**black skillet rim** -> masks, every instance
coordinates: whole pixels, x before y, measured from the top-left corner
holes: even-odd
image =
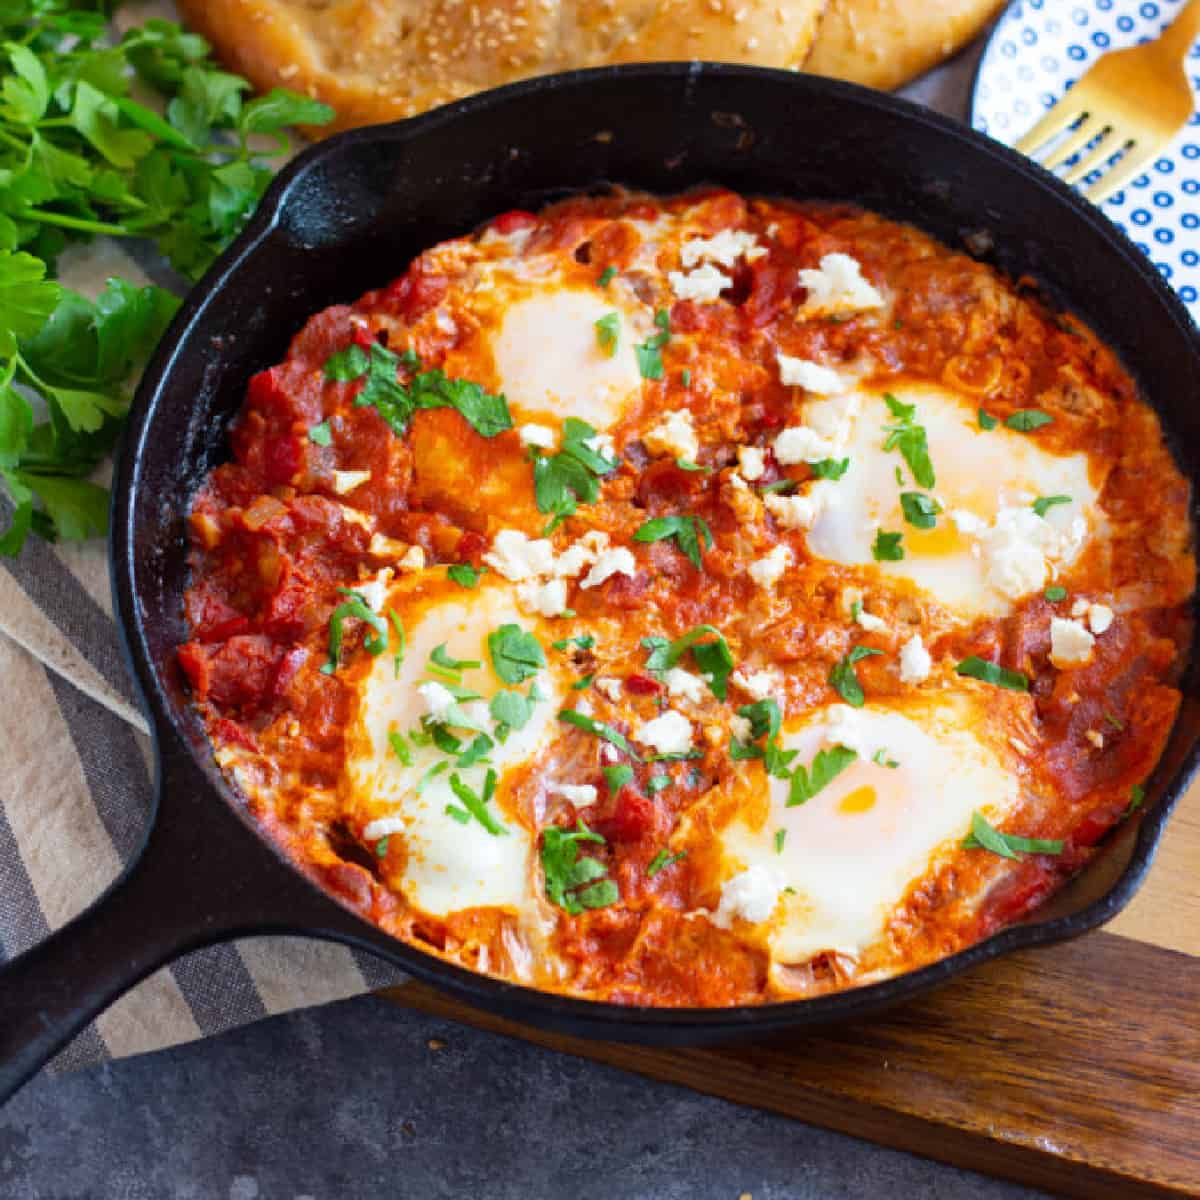
[[[810,89],[887,110],[992,157],[1069,204],[1157,294],[1200,358],[1200,334],[1183,305],[1122,230],[1051,174],[1009,148],[956,121],[902,99],[843,82],[768,68],[694,62],[621,65],[538,77],[475,95],[406,121],[350,131],[310,147],[284,168],[270,186],[247,228],[189,294],[145,372],[131,409],[114,476],[110,555],[114,601],[122,647],[149,712],[161,777],[165,731],[174,736],[169,752],[189,754],[227,808],[234,812],[252,836],[341,918],[324,929],[297,925],[295,932],[330,938],[376,953],[425,981],[441,986],[481,1008],[497,1007],[591,1036],[636,1039],[714,1040],[844,1021],[875,1012],[933,988],[968,969],[1002,955],[1076,937],[1108,921],[1127,904],[1143,882],[1171,812],[1200,764],[1200,740],[1188,751],[1171,778],[1159,787],[1157,767],[1149,789],[1157,795],[1140,814],[1135,846],[1121,874],[1106,893],[1079,911],[1040,922],[1014,925],[954,955],[890,979],[810,999],[714,1009],[629,1007],[572,997],[493,979],[447,962],[396,939],[357,916],[308,879],[257,827],[210,757],[204,761],[188,749],[191,740],[175,718],[146,646],[135,591],[134,484],[148,428],[147,415],[169,379],[176,346],[222,288],[236,278],[239,265],[276,226],[291,187],[312,165],[331,153],[405,139],[519,95],[550,93],[586,85],[590,81],[648,76],[674,80],[704,76],[751,78],[804,91]]]

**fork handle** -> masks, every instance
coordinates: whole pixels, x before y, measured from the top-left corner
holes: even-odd
[[[1159,44],[1165,49],[1180,57],[1186,55],[1192,43],[1200,33],[1200,0],[1189,0],[1174,20],[1160,36]]]

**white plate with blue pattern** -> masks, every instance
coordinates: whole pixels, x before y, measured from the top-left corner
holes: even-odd
[[[1008,145],[1021,137],[1104,52],[1156,38],[1182,7],[1185,0],[1015,0],[1000,18],[981,60],[972,100],[973,127]],[[1193,113],[1190,123],[1143,175],[1101,205],[1103,211],[1148,255],[1200,324],[1200,113]],[[1187,64],[1194,88],[1200,94],[1200,41],[1192,49]]]

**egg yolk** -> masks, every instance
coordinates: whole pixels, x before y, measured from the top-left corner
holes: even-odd
[[[838,804],[838,810],[843,813],[853,815],[869,812],[875,805],[877,801],[877,796],[874,788],[868,785],[864,785],[846,794]]]
[[[917,557],[943,557],[970,552],[967,544],[951,519],[941,516],[933,528],[926,530],[916,529],[907,525],[904,530],[904,543],[908,552]]]

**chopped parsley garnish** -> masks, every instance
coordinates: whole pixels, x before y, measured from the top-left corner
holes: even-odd
[[[941,506],[931,497],[921,492],[903,492],[900,497],[903,514],[908,523],[918,529],[927,530],[935,527],[937,514],[942,511]]]
[[[976,656],[971,656],[956,665],[956,674],[977,679],[1006,689],[1025,692],[1029,690],[1029,679],[1022,673],[1005,668]]]
[[[377,841],[375,845],[375,853],[378,858],[382,859],[386,857],[388,850],[389,840],[389,836],[384,836]]]
[[[509,832],[505,827],[497,822],[486,806],[494,794],[497,776],[493,769],[488,769],[481,793],[477,794],[465,783],[457,773],[451,775],[449,781],[452,790],[468,813],[478,821],[488,833],[494,836],[504,836]]]
[[[738,715],[750,721],[752,744],[762,740],[764,745],[747,744],[734,740],[731,745],[730,756],[735,761],[762,758],[768,774],[784,780],[789,777],[788,768],[798,751],[783,751],[778,740],[782,722],[782,715],[778,703],[769,698],[738,708]]]
[[[479,660],[462,660],[451,658],[446,650],[446,643],[441,643],[430,653],[430,662],[445,671],[458,674],[465,670],[481,668],[482,664]]]
[[[677,863],[686,857],[687,851],[681,851],[673,855],[669,855],[667,849],[660,849],[648,865],[645,873],[647,878],[651,878],[667,868]]]
[[[681,384],[685,389],[690,388],[692,380],[692,373],[690,369],[684,368],[681,372]]]
[[[1004,423],[1007,428],[1020,432],[1030,432],[1052,423],[1053,419],[1049,414],[1037,409],[1019,409],[1006,418]]]
[[[1046,588],[1044,592],[1044,596],[1046,600],[1052,603],[1060,602],[1066,598],[1067,594],[1067,589],[1061,586],[1054,585]]]
[[[809,770],[802,766],[797,766],[792,773],[787,806],[791,807],[804,804],[815,796],[858,757],[857,752],[841,744],[818,751]]]
[[[713,468],[701,465],[695,462],[681,458],[676,458],[675,462],[677,467],[682,470],[695,473],[702,472],[711,473]]]
[[[494,694],[489,703],[489,712],[496,725],[495,731],[497,739],[503,744],[511,731],[523,728],[528,722],[532,715],[535,703],[542,698],[539,694],[534,694],[532,688],[529,697],[517,692],[502,689]]]
[[[674,539],[678,547],[699,571],[703,569],[703,550],[711,548],[713,541],[711,532],[706,522],[701,517],[673,515],[647,520],[633,535],[635,541],[649,543],[667,539]]]
[[[1031,839],[1001,832],[993,827],[977,810],[972,816],[971,832],[960,845],[967,849],[986,849],[1006,859],[1018,860],[1020,853],[1057,855],[1063,851],[1063,841],[1059,839]]]
[[[775,852],[780,855],[783,850],[786,838],[787,830],[781,828],[774,833],[774,840]]]
[[[978,419],[978,423],[981,429],[986,431],[994,429],[998,423],[998,419],[985,411],[983,408],[979,408],[977,413]]]
[[[398,679],[406,651],[406,636],[404,628],[398,613],[390,607],[387,610],[387,616],[396,633],[397,641],[393,660],[394,668],[394,677]]]
[[[334,674],[339,665],[344,635],[344,623],[350,619],[360,620],[367,624],[373,632],[364,636],[363,646],[371,656],[377,656],[386,650],[389,642],[387,624],[384,618],[372,611],[360,594],[349,589],[339,588],[338,592],[352,598],[335,608],[330,618],[329,635],[329,659],[320,669],[323,674]]]
[[[647,380],[659,380],[663,378],[664,370],[661,352],[661,348],[669,342],[671,336],[669,314],[664,308],[655,313],[654,322],[660,332],[648,338],[646,342],[638,344],[635,349],[640,374]]]
[[[646,782],[645,789],[648,795],[654,795],[670,786],[673,783],[671,775],[652,775]]]
[[[886,532],[878,529],[872,547],[872,555],[876,561],[901,561],[904,557],[903,536],[902,532]]]
[[[388,733],[388,741],[392,751],[403,766],[409,767],[413,765],[412,753],[407,741],[399,731],[394,730]]]
[[[574,709],[562,709],[558,714],[558,719],[596,736],[614,745],[636,761],[641,761],[639,756],[625,736],[608,724],[596,720]]]
[[[518,684],[533,676],[546,665],[544,653],[536,637],[515,624],[505,624],[489,634],[487,642],[493,668],[500,679],[507,684]]]
[[[923,488],[932,489],[936,483],[934,470],[929,456],[926,429],[915,423],[916,406],[904,404],[890,393],[884,393],[884,400],[895,420],[894,424],[884,426],[887,437],[883,447],[885,451],[898,450],[907,464],[916,483]]]
[[[850,462],[849,457],[840,459],[824,459],[809,463],[809,469],[817,479],[840,480],[848,469]]]
[[[617,273],[617,270],[613,265],[605,268],[598,278],[597,282],[599,287],[606,288]]]
[[[452,564],[447,571],[447,575],[450,580],[469,590],[474,590],[478,586],[480,579],[488,570],[487,566],[476,567],[469,563]]]
[[[799,487],[797,481],[785,478],[783,478],[760,486],[758,490],[760,494],[779,493],[789,493]],[[812,466],[815,464],[808,464]]]
[[[571,690],[585,690],[591,685],[595,677],[594,671],[582,677],[571,684]]]
[[[580,844],[587,843],[606,845],[604,838],[591,830],[579,820],[574,831],[553,825],[544,829],[541,856],[547,897],[569,914],[576,915],[588,909],[602,908],[617,902],[620,894],[614,881],[606,877],[607,869],[603,863],[592,857],[580,857]]]
[[[1144,802],[1145,796],[1145,791],[1143,785],[1134,785],[1131,789],[1129,803],[1124,815],[1127,816],[1141,807]]]
[[[1039,497],[1033,501],[1032,508],[1038,516],[1044,518],[1051,507],[1061,504],[1068,504],[1072,502],[1072,496],[1058,494],[1053,496]]]
[[[330,423],[328,419],[311,427],[308,431],[308,439],[315,445],[325,447],[331,445],[332,437]]]
[[[569,646],[574,645],[583,650],[589,650],[593,648],[595,644],[595,639],[593,635],[588,634],[561,639],[551,644],[554,650],[565,651]]]
[[[594,323],[598,345],[602,352],[612,358],[616,355],[619,347],[620,327],[620,314],[614,311],[598,319]]]
[[[734,668],[733,656],[725,639],[715,627],[706,624],[698,626],[674,641],[668,642],[665,638],[643,638],[642,645],[652,650],[645,667],[658,674],[677,666],[685,654],[690,650],[697,666],[717,699],[726,700],[727,681]]]
[[[614,795],[633,780],[634,774],[633,768],[627,764],[617,764],[610,766],[604,767],[603,771],[609,791]]]
[[[355,407],[373,407],[397,436],[406,432],[413,413],[416,409],[453,408],[483,437],[490,438],[513,427],[505,396],[489,394],[478,384],[468,380],[448,378],[439,368],[421,372],[419,359],[410,350],[398,355],[377,342],[372,342],[369,354],[356,344],[335,353],[325,363],[325,377],[340,382],[366,380],[354,400]],[[401,366],[414,372],[406,386],[400,383],[397,376]]]
[[[847,703],[854,707],[862,707],[865,702],[865,697],[855,669],[855,664],[868,657],[883,654],[881,650],[860,645],[856,645],[832,667],[829,676],[829,684]]]
[[[894,769],[899,767],[899,762],[887,757],[887,751],[883,748],[879,748],[872,756],[872,762],[880,766]]]
[[[617,468],[618,462],[608,459],[588,443],[597,436],[597,431],[586,422],[570,416],[563,424],[561,446],[556,454],[545,454],[535,451],[534,466],[535,499],[540,512],[553,515],[555,519],[547,529],[547,535],[566,517],[574,513],[579,503],[593,503],[600,495],[599,479]]]

